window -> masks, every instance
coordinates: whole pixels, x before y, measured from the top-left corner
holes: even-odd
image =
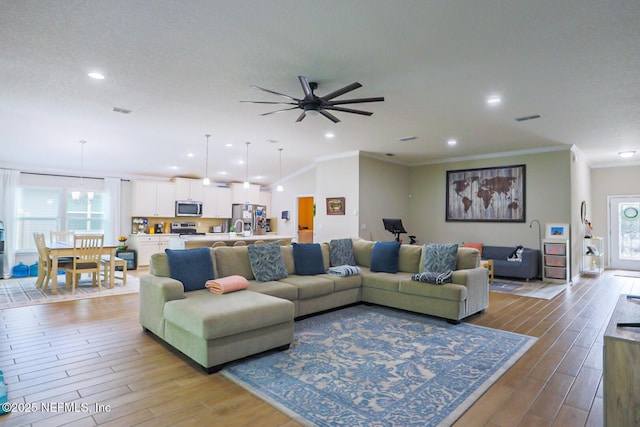
[[[33,237],[34,232],[44,233],[47,237],[50,230],[55,230],[59,229],[62,197],[62,189],[21,188],[18,192],[17,207],[17,250],[21,250],[28,249],[35,250],[35,243]]]
[[[80,198],[74,199],[70,192],[67,197],[67,205],[65,222],[67,230],[78,232],[87,232],[104,234],[105,226],[105,193],[96,191],[80,193]]]
[[[64,188],[49,188],[23,187],[18,190],[17,209],[17,250],[35,251],[35,243],[33,237],[34,232],[44,233],[48,241],[50,231],[59,230],[70,230],[78,232],[104,233],[105,225],[105,192],[83,192],[77,200],[72,197],[70,192],[65,192]]]

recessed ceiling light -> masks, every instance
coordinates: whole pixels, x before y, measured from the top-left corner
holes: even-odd
[[[335,137],[334,133],[330,132],[325,133],[325,138],[333,138]]]
[[[486,101],[488,105],[492,106],[499,105],[502,101],[501,97],[497,95],[493,95],[489,97],[488,97]]]
[[[190,152],[186,155],[190,158],[194,157],[194,154],[191,152]]]
[[[447,141],[447,144],[450,146],[455,146],[457,144],[457,140],[452,138]]]
[[[91,72],[87,74],[89,75],[88,76],[94,79],[100,80],[105,79],[105,76],[103,74],[96,72]]]
[[[620,157],[627,158],[631,157],[635,155],[636,151],[623,151],[618,153]]]
[[[231,147],[234,145],[230,143],[226,143],[225,146],[226,147]]]
[[[227,172],[225,171],[220,171],[220,173],[219,171],[220,175],[227,175]]]
[[[176,170],[178,169],[178,166],[174,165],[170,166],[169,165],[169,169]]]

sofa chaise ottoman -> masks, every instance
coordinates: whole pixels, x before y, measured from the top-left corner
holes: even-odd
[[[215,294],[207,289],[196,290],[185,292],[182,283],[169,277],[158,277],[146,276],[141,279],[140,288],[141,303],[140,308],[140,320],[144,330],[151,332],[198,363],[208,373],[216,372],[224,363],[269,350],[275,349],[282,350],[288,348],[294,338],[294,304],[288,300],[260,293],[244,290],[222,294]]]

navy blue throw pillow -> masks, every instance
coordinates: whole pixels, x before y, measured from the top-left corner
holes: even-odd
[[[214,279],[213,263],[211,258],[210,251],[208,247],[179,250],[164,249],[167,255],[170,272],[170,277],[179,281],[183,284],[185,292],[201,289],[205,289],[205,284],[207,280]]]
[[[398,272],[399,252],[400,242],[393,241],[391,242],[376,242],[373,247],[371,255],[371,262],[370,271],[375,272],[385,272],[394,274]]]
[[[305,244],[293,243],[293,253],[295,269],[297,275],[313,275],[325,273],[322,252],[320,244],[315,243]]]

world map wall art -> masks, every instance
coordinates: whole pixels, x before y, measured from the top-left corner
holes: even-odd
[[[446,210],[446,221],[501,222],[525,222],[525,165],[447,171]]]

